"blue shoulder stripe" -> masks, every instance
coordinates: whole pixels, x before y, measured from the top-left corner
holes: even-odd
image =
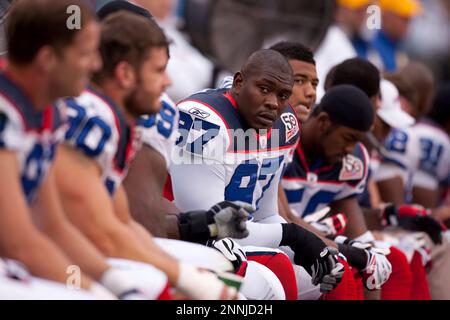
[[[38,130],[42,128],[43,122],[43,112],[36,111],[31,102],[25,94],[22,89],[10,80],[5,73],[0,73],[0,93],[7,97],[22,116],[25,122],[26,128],[31,129]]]

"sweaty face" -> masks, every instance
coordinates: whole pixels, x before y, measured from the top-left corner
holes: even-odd
[[[268,129],[272,127],[274,123],[280,116],[287,106],[289,98],[292,93],[293,79],[291,74],[283,74],[282,72],[273,70],[262,70],[247,76],[240,73],[235,77],[233,88],[237,96],[236,100],[239,107],[239,111],[250,127],[256,129]]]
[[[348,154],[352,153],[357,143],[364,139],[365,133],[357,130],[342,126],[331,125],[327,131],[320,140],[323,142],[321,142],[322,154],[328,164],[332,165],[340,161]]]
[[[293,70],[294,76],[294,85],[292,90],[292,94],[289,100],[290,105],[294,108],[299,118],[300,122],[306,122],[316,101],[316,89],[319,81],[317,75],[316,67],[312,64],[303,61],[295,60],[288,60]]]
[[[131,94],[126,105],[129,112],[133,115],[137,117],[144,114],[153,114],[158,112],[161,106],[160,97],[161,95],[171,83],[168,75],[166,72],[166,68],[168,61],[167,51],[165,47],[151,48],[147,59],[141,64],[141,68],[138,71],[139,76],[138,77],[136,88]]]
[[[51,83],[55,93],[58,97],[71,96],[77,96],[85,89],[89,82],[93,72],[101,68],[102,62],[98,50],[100,35],[100,30],[99,25],[95,22],[90,22],[76,35],[72,44],[64,49],[58,57],[56,66],[51,73]]]

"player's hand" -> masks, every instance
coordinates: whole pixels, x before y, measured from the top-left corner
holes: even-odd
[[[156,300],[164,289],[167,287],[168,283],[167,276],[156,268],[153,274],[145,270],[129,270],[112,267],[104,272],[100,280],[100,284],[114,294],[118,299],[125,300]]]
[[[314,221],[310,222],[311,225],[328,237],[335,237],[344,233],[347,222],[347,218],[344,213],[339,213],[330,216],[324,217],[318,220],[319,221]]]
[[[326,247],[319,255],[311,266],[310,269],[312,280],[312,284],[316,285],[320,284],[320,291],[323,293],[327,293],[333,290],[340,282],[342,278],[344,271],[344,266],[339,262],[337,258],[339,253],[335,248],[330,247]]]
[[[361,275],[363,279],[364,286],[369,290],[379,290],[382,286],[389,278],[392,271],[392,266],[386,257],[390,252],[389,250],[385,250],[374,247],[371,243],[365,243],[349,239],[340,235],[334,240],[338,243],[351,246],[364,251],[366,255],[365,264],[358,266]]]
[[[246,226],[246,222],[249,218],[251,213],[255,210],[248,203],[238,202],[223,201],[216,204],[206,211],[204,210],[191,211],[178,214],[178,221],[180,238],[186,241],[202,243],[202,244],[211,239],[220,239],[228,237],[238,239],[247,237],[249,233]]]
[[[431,249],[432,251],[431,245],[426,239],[425,233],[419,232],[409,233],[400,237],[398,247],[405,250],[405,252],[411,251],[419,253],[422,261],[422,265],[427,268],[431,267]]]
[[[229,238],[219,240],[215,241],[211,241],[207,244],[210,246],[221,252],[233,265],[235,273],[241,275],[245,274],[247,263],[247,257],[241,246],[233,240]]]
[[[393,205],[388,205],[383,211],[383,217],[386,224],[398,226],[408,231],[423,232],[427,233],[435,244],[439,244],[442,243],[442,231],[446,229],[442,224],[432,217],[430,211],[422,206],[418,205],[402,205],[397,207]]]
[[[182,292],[192,299],[197,300],[236,300],[238,297],[238,293],[236,289],[226,285],[213,273],[205,270],[201,270],[188,264],[180,263],[179,274],[176,287]]]
[[[294,251],[294,255],[293,259],[295,264],[302,266],[312,278],[312,283],[315,285],[321,284],[320,288],[322,292],[328,292],[334,288],[341,281],[345,267],[338,261],[338,250],[327,246],[325,242],[315,234],[300,226],[292,223],[286,223],[282,225],[282,239],[280,243],[281,246],[288,246]]]
[[[216,239],[231,238],[241,239],[248,236],[249,232],[246,227],[246,223],[254,210],[252,206],[246,203],[237,201],[235,202],[223,201],[211,207],[208,213],[213,215],[217,232]]]
[[[31,276],[25,266],[20,262],[10,259],[5,259],[1,258],[0,261],[0,276],[6,277],[8,278],[26,282],[31,280]]]

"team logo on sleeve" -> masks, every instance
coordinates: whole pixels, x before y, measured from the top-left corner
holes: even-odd
[[[281,119],[285,126],[286,136],[286,143],[290,140],[298,133],[299,129],[299,128],[296,117],[293,114],[289,113],[284,113],[281,115]]]
[[[348,155],[344,158],[343,163],[343,165],[339,175],[339,180],[344,181],[361,179],[364,175],[364,166],[362,160],[352,155]]]
[[[194,107],[190,109],[189,110],[188,112],[193,115],[200,118],[205,119],[211,115],[207,112]]]

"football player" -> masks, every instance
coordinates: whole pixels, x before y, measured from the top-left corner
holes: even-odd
[[[160,109],[160,95],[171,82],[165,72],[168,59],[168,42],[163,32],[154,22],[134,14],[125,12],[119,12],[107,17],[102,24],[102,35],[100,49],[103,61],[103,68],[95,73],[93,84],[77,98],[65,100],[69,114],[70,126],[65,135],[66,144],[62,146],[56,165],[56,176],[64,207],[74,223],[106,256],[138,261],[155,266],[166,274],[170,283],[191,298],[202,299],[235,298],[235,291],[225,285],[212,274],[208,272],[200,272],[190,264],[179,262],[160,248],[149,233],[129,216],[127,199],[121,183],[125,176],[130,162],[138,147],[139,139],[134,129],[137,118],[144,114],[154,114]],[[126,265],[130,268],[139,268],[144,267],[139,263],[117,261],[110,259],[111,263],[120,266]],[[214,208],[210,210],[211,215],[232,208],[228,206],[224,208]],[[72,183],[77,180],[84,183]],[[71,168],[69,173],[65,168]]]
[[[47,0],[32,1],[25,0],[14,3],[7,20],[8,64],[0,76],[0,158],[2,181],[0,207],[1,212],[0,255],[19,260],[28,268],[32,275],[66,284],[68,267],[79,262],[86,241],[65,218],[57,200],[52,163],[55,155],[56,144],[63,138],[64,113],[60,105],[52,104],[60,97],[78,95],[88,82],[90,74],[100,66],[98,55],[99,27],[94,14],[82,1],[62,0],[57,3]],[[101,262],[92,268],[82,268],[79,287],[93,291],[105,291],[92,280],[99,279],[109,266]],[[47,294],[54,289],[62,296],[76,296],[55,284],[32,278],[30,288],[36,289],[35,294]],[[78,5],[81,22],[80,28],[68,28],[67,8],[72,5]],[[87,254],[95,257],[96,253],[86,248]],[[5,288],[19,285],[10,282]]]
[[[278,185],[284,167],[291,157],[292,151],[298,142],[299,130],[297,118],[293,109],[288,104],[294,80],[291,67],[284,56],[273,50],[260,50],[252,54],[239,72],[235,74],[231,89],[223,88],[201,92],[186,99],[178,104],[180,115],[179,128],[180,136],[176,142],[176,154],[172,160],[171,172],[176,206],[185,211],[196,207],[205,208],[218,201],[243,201],[255,207],[254,223],[247,223],[250,233],[248,237],[238,240],[239,244],[276,248],[289,245],[294,262],[304,266],[312,277],[315,285],[333,278],[342,276],[341,266],[337,261],[334,250],[328,248],[322,240],[313,234],[294,224],[287,224],[278,214]],[[317,267],[311,268],[313,264],[319,266],[325,261],[319,257],[321,250],[331,264],[317,277]],[[328,284],[329,290],[336,286],[336,281],[332,284]],[[207,185],[207,197],[203,188]],[[194,180],[198,183],[185,183]]]

